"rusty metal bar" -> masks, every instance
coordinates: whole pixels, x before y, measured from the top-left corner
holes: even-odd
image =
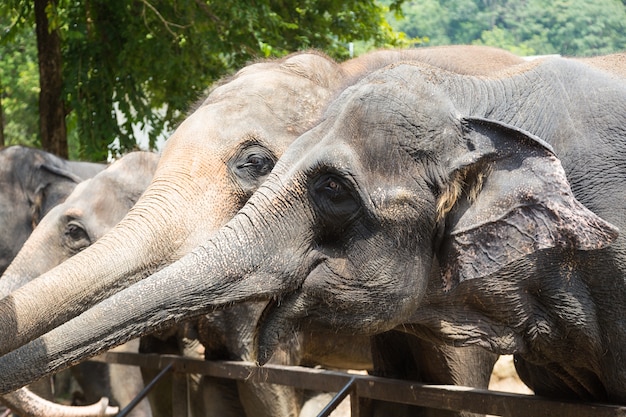
[[[626,415],[626,407],[607,404],[558,401],[533,395],[515,394],[465,387],[434,385],[363,375],[293,366],[267,365],[260,367],[248,362],[206,361],[191,359],[173,355],[151,355],[119,352],[108,352],[94,360],[160,369],[170,363],[174,364],[174,372],[196,373],[225,378],[288,385],[298,388],[324,392],[339,392],[354,377],[353,394],[358,398],[367,398],[395,402],[423,407],[503,416],[566,417],[613,417]]]
[[[331,400],[320,412],[317,417],[328,417],[332,411],[334,411],[337,407],[349,394],[356,382],[356,380],[353,376],[349,381]]]

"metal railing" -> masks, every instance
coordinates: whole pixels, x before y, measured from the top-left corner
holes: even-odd
[[[205,361],[173,355],[141,354],[117,352],[108,352],[91,360],[162,370],[157,379],[172,371],[176,381],[176,388],[173,392],[174,416],[185,416],[189,407],[186,391],[186,374],[192,373],[230,379],[278,384],[312,391],[337,393],[331,402],[321,411],[320,416],[328,416],[344,398],[350,395],[351,417],[367,417],[370,412],[370,405],[373,399],[431,408],[510,417],[607,417],[626,416],[626,407],[608,404],[559,401],[533,395],[517,394],[465,387],[444,385],[432,385],[352,373],[294,366],[266,365],[261,367],[249,362]],[[125,410],[120,411],[120,417],[124,415]]]

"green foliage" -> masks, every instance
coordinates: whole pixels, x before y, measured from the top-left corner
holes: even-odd
[[[263,0],[252,3],[241,0],[227,2],[210,0],[58,0],[49,4],[47,12],[51,28],[59,31],[62,39],[63,69],[69,143],[77,145],[70,154],[85,159],[104,160],[114,139],[120,152],[137,147],[133,126],[149,127],[151,148],[161,133],[170,131],[181,119],[191,103],[198,99],[213,81],[255,59],[276,56],[308,48],[321,49],[339,60],[348,57],[347,43],[359,40],[368,41],[374,45],[394,45],[403,41],[385,23],[384,8],[374,0],[337,2],[328,0],[276,1]],[[2,23],[2,54],[12,41],[6,35],[20,27],[32,29],[32,8],[30,0],[9,0],[0,7],[1,12],[9,11],[10,21]],[[403,0],[394,0],[389,7],[397,10]]]
[[[421,37],[427,39],[426,45],[463,44],[482,44],[501,47],[521,55],[559,54],[569,56],[582,56],[606,54],[626,50],[626,3],[619,0],[599,0],[592,2],[584,0],[527,0],[522,2],[510,0],[412,0],[403,5],[403,18],[389,18],[393,27],[413,37]]]
[[[31,28],[17,27],[10,30],[11,42],[1,46],[0,73],[0,91],[4,125],[5,145],[14,145],[18,144],[36,147],[40,146],[39,135],[38,106],[39,80],[35,38]],[[8,32],[12,23],[1,20],[0,27]]]
[[[348,43],[353,43],[355,56],[374,47],[457,44],[483,44],[501,47],[522,55],[546,54],[581,55],[603,54],[626,49],[626,4],[620,0],[599,0],[592,2],[581,0],[526,0],[522,2],[510,0],[347,0],[341,2],[326,0],[274,1],[156,0],[56,0],[47,9],[51,27],[59,30],[62,40],[68,135],[71,157],[102,161],[111,149],[122,152],[137,147],[134,129],[142,127],[149,131],[149,146],[154,146],[158,137],[171,131],[184,116],[191,103],[200,97],[212,82],[255,59],[273,57],[308,48],[319,49],[340,60],[349,57]],[[37,104],[38,98],[38,74],[32,0],[4,0],[0,5],[0,84],[5,123],[4,130],[8,143],[39,144]]]

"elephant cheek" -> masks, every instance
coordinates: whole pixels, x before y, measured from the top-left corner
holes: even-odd
[[[326,316],[325,311],[332,310],[337,310],[338,314],[346,314],[354,307],[353,302],[357,305],[365,301],[362,292],[365,285],[359,279],[363,279],[364,275],[355,274],[350,262],[344,259],[330,259],[322,263],[310,272],[303,284],[301,293],[306,295],[309,304],[315,304],[323,310],[320,315],[322,318]],[[308,311],[309,315],[310,313],[316,311],[309,306]],[[336,313],[331,315],[336,317]]]
[[[345,286],[345,283],[352,281],[352,270],[348,261],[342,258],[335,258],[333,259],[327,259],[310,271],[303,284],[303,288],[309,292],[315,293],[321,290],[328,290],[338,286],[339,287]]]

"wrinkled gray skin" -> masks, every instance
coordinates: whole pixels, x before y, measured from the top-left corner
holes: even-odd
[[[400,64],[371,74],[335,100],[320,123],[293,143],[268,178],[240,212],[208,241],[172,265],[121,292],[41,338],[0,359],[0,373],[10,382],[36,367],[47,373],[62,361],[75,360],[123,340],[216,307],[249,300],[271,299],[259,323],[257,359],[264,364],[277,343],[299,328],[329,329],[346,334],[374,334],[397,328],[432,340],[461,346],[478,345],[500,354],[515,353],[519,375],[538,394],[553,397],[626,403],[626,368],[621,360],[626,339],[623,321],[626,316],[626,242],[616,228],[626,229],[624,206],[626,199],[626,87],[621,81],[571,60],[555,58],[534,62],[490,79],[458,76],[419,64]],[[134,298],[140,297],[142,304],[98,336],[81,330],[105,309],[136,305]],[[171,305],[170,293],[175,292],[181,304]],[[2,381],[2,391],[17,386]]]
[[[42,217],[53,207],[65,200],[79,182],[92,177],[104,169],[107,165],[85,162],[69,161],[41,150],[22,146],[10,146],[0,150],[0,231],[0,274],[4,272]]]
[[[182,124],[168,141],[153,183],[131,212],[111,233],[60,267],[56,268],[0,302],[0,331],[8,337],[2,339],[1,351],[10,350],[84,310],[99,300],[182,256],[205,239],[236,212],[265,178],[277,158],[296,136],[314,123],[324,105],[349,79],[388,63],[406,59],[425,59],[430,56],[426,49],[399,53],[395,51],[374,53],[368,60],[357,59],[340,66],[325,58],[314,54],[293,55],[285,60],[252,65],[239,72],[232,80],[214,89],[205,103]],[[457,72],[471,71],[471,66],[480,63],[474,73],[485,73],[484,62],[492,62],[503,67],[519,63],[520,59],[508,53],[491,48],[451,47],[442,54],[439,50],[430,58]],[[252,359],[250,349],[240,342],[234,354],[240,359]],[[51,296],[58,297],[61,305],[51,305],[43,301]],[[37,305],[37,314],[32,313],[33,302]],[[45,324],[39,320],[42,315],[48,318]]]
[[[5,296],[89,246],[118,223],[135,203],[150,183],[159,158],[157,154],[146,152],[134,152],[125,156],[91,178],[78,184],[64,202],[51,209],[42,219],[0,279],[0,295]],[[113,405],[124,407],[143,389],[141,374],[137,368],[118,365],[108,365],[100,363],[85,363],[72,370],[83,390],[84,402],[93,403],[106,396]],[[41,413],[48,416],[63,415],[64,410],[52,403],[37,406],[46,410]],[[135,417],[151,415],[147,401],[143,401],[131,414]],[[20,401],[11,401],[10,405],[15,411]],[[21,399],[34,400],[32,395],[20,395]],[[0,402],[7,403],[10,399],[1,397]]]

